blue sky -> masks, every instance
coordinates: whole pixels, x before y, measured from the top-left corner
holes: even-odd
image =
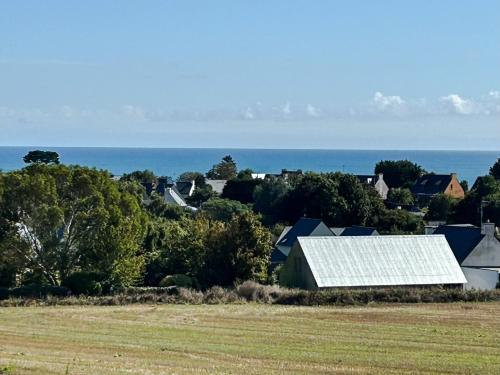
[[[0,145],[79,146],[320,148],[417,149],[463,149],[500,150],[500,3],[496,1],[449,0],[363,1],[53,1],[42,1],[5,1],[0,4]]]

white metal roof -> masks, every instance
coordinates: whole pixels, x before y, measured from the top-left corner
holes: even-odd
[[[461,284],[467,282],[463,273],[444,235],[400,235],[396,236],[316,237],[298,237],[298,241],[315,279],[318,287],[388,286],[397,285]]]

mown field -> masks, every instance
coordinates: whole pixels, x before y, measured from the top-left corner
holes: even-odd
[[[367,374],[427,374],[434,373],[481,374],[500,374],[500,302],[490,303],[420,304],[416,305],[379,305],[363,307],[300,307],[250,304],[236,305],[137,305],[104,307],[88,306],[0,308],[0,373],[19,374],[310,374],[344,373]]]

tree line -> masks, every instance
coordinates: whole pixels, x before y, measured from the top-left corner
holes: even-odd
[[[251,170],[238,170],[235,161],[228,155],[207,173],[185,172],[179,179],[196,181],[195,193],[187,199],[198,211],[167,204],[160,195],[147,196],[141,182],[154,182],[159,178],[150,171],[138,171],[123,175],[117,182],[109,172],[80,166],[68,166],[60,163],[57,155],[36,151],[25,156],[26,168],[0,174],[0,286],[31,285],[65,285],[75,293],[97,294],[130,285],[163,286],[182,283],[197,288],[207,288],[213,285],[231,285],[238,281],[253,280],[265,283],[274,281],[268,270],[273,243],[285,225],[290,225],[303,216],[322,219],[329,226],[365,225],[376,227],[380,233],[423,233],[423,219],[405,210],[388,208],[373,187],[362,183],[353,175],[341,173],[306,173],[285,179],[277,177],[253,179]],[[484,216],[500,225],[500,165],[500,160],[491,169],[490,175],[482,177],[461,201],[450,200],[448,205],[443,203],[444,197],[438,196],[430,202],[427,213],[429,219],[439,216],[453,222],[478,223],[479,205],[486,200],[490,203],[484,207]],[[403,199],[412,183],[425,172],[419,165],[406,161],[381,161],[375,168],[375,172],[383,174],[394,186],[392,199]],[[206,182],[206,178],[228,180],[221,195],[216,194]]]

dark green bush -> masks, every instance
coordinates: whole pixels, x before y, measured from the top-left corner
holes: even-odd
[[[167,287],[174,286],[188,288],[193,288],[196,284],[192,277],[182,274],[172,274],[174,275],[169,275],[165,277],[160,281],[159,286],[162,287]]]
[[[85,295],[100,295],[103,288],[101,282],[102,278],[99,274],[91,272],[75,272],[68,277],[63,281],[63,285],[71,290],[72,293],[78,295],[84,294]]]
[[[65,297],[71,294],[68,288],[61,286],[37,285],[27,285],[8,289],[8,298],[44,298],[48,296]]]

